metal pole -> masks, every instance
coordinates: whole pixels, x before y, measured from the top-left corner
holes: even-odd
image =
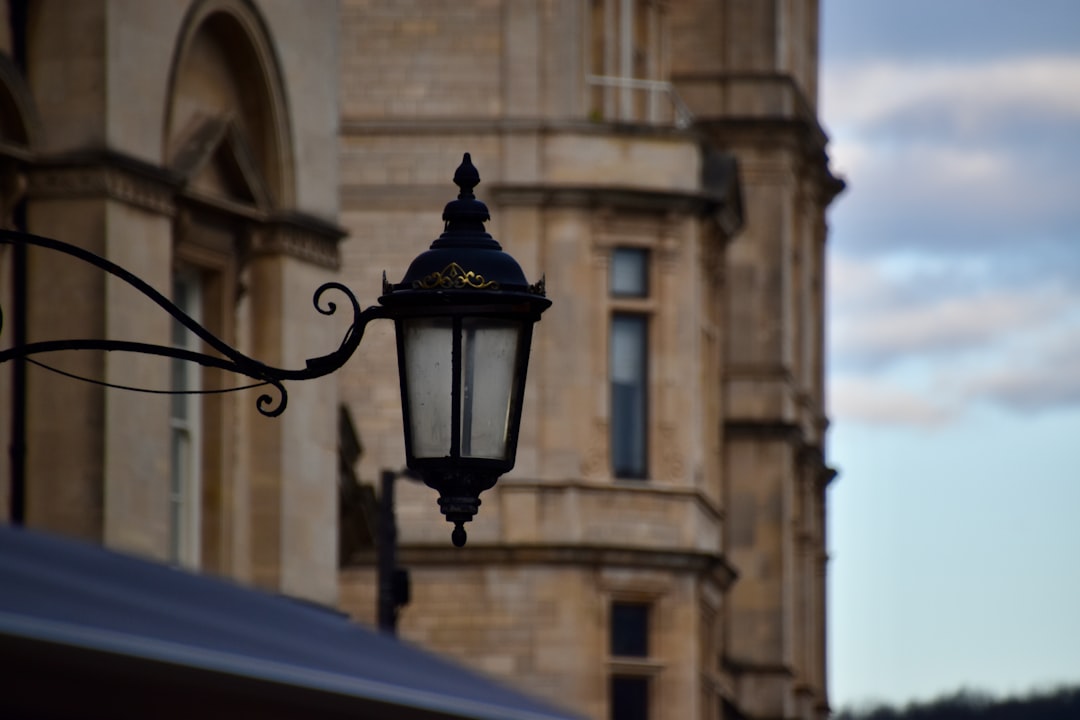
[[[396,599],[394,592],[394,575],[397,563],[397,534],[394,505],[394,484],[397,473],[384,469],[381,473],[379,509],[379,539],[377,548],[378,596],[378,628],[387,634],[396,635],[397,617]]]
[[[12,372],[11,436],[9,449],[11,474],[10,495],[10,523],[18,527],[25,523],[26,505],[26,448],[27,366],[26,358],[21,357],[14,360]],[[25,346],[27,339],[27,274],[28,270],[27,247],[25,243],[15,243],[13,250],[13,263],[14,347]]]

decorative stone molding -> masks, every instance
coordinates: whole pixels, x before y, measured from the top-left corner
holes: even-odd
[[[251,243],[249,249],[250,255],[284,254],[332,270],[339,270],[341,261],[338,245],[340,240],[345,236],[345,232],[337,226],[312,216],[297,214],[285,216],[272,217],[263,225],[251,233]]]
[[[627,210],[684,215],[706,216],[716,214],[724,206],[725,198],[702,192],[663,191],[603,186],[534,185],[501,184],[492,186],[489,191],[495,204],[507,206],[573,207],[577,208]]]
[[[325,268],[336,270],[340,267],[338,243],[347,233],[336,224],[299,212],[268,213],[261,209],[219,198],[203,196],[184,187],[184,178],[176,173],[128,156],[108,151],[97,151],[43,159],[27,166],[28,183],[27,196],[33,199],[107,198],[172,218],[177,218],[180,206],[191,203],[233,216],[250,225],[250,254],[286,254]]]
[[[422,118],[401,116],[390,119],[346,115],[341,119],[340,128],[344,136],[374,136],[387,135],[397,137],[408,136],[485,135],[530,135],[539,136],[570,133],[577,134],[610,136],[614,135],[632,138],[686,139],[693,131],[673,126],[647,123],[612,123],[568,118],[564,119],[537,118],[445,117]]]
[[[727,420],[724,425],[724,431],[729,439],[747,438],[756,440],[785,442],[803,445],[803,435],[802,428],[796,423],[768,420]]]
[[[445,567],[478,565],[571,565],[587,567],[625,567],[637,570],[659,570],[707,576],[716,583],[722,592],[727,590],[736,579],[737,573],[722,554],[689,551],[636,549],[617,546],[586,546],[514,545],[472,545],[466,550],[434,545],[405,545],[398,550],[401,565],[414,567],[427,566]],[[374,550],[357,553],[348,564],[361,565],[375,563]]]
[[[107,198],[170,217],[175,215],[176,178],[165,170],[122,155],[108,152],[101,152],[48,159],[28,167],[28,197],[32,199]]]
[[[796,678],[796,673],[790,665],[781,663],[769,663],[740,660],[726,656],[722,658],[723,667],[735,676],[749,674],[771,676],[786,679],[792,679]]]

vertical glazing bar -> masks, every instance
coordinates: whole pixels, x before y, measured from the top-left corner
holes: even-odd
[[[461,399],[462,403],[461,456],[472,456],[473,415],[475,400],[476,328],[471,327],[462,331],[468,335],[463,339],[464,347],[463,367],[462,371],[464,380]]]
[[[452,335],[452,351],[451,414],[451,440],[450,457],[455,458],[461,457],[461,382],[462,334],[461,318],[456,316],[453,318]]]

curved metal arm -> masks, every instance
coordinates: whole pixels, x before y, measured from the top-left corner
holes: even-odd
[[[256,404],[259,413],[275,418],[285,410],[288,396],[282,381],[312,379],[332,373],[344,365],[358,347],[367,324],[373,319],[386,317],[384,307],[374,306],[362,310],[354,294],[340,282],[328,282],[320,286],[313,295],[313,306],[322,315],[334,315],[338,305],[328,301],[323,305],[323,295],[330,290],[341,292],[351,304],[353,320],[338,349],[328,354],[307,359],[303,369],[292,369],[269,366],[238,351],[213,334],[140,278],[112,262],[84,249],[58,240],[14,231],[0,230],[0,244],[24,243],[64,253],[103,270],[126,282],[159,306],[223,357],[172,347],[138,342],[102,339],[75,339],[34,342],[0,351],[0,363],[16,358],[67,350],[98,350],[128,352],[168,357],[229,371],[274,386],[280,394],[276,401],[268,394],[259,395]],[[0,331],[3,324],[3,315],[0,311]]]

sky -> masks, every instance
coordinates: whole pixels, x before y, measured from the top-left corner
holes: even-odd
[[[1080,1],[1063,0],[822,0],[820,111],[830,142],[831,167],[849,183],[829,211],[830,462],[840,473],[829,490],[829,605],[830,699],[834,708],[926,700],[965,688],[1003,696],[1080,682]]]

